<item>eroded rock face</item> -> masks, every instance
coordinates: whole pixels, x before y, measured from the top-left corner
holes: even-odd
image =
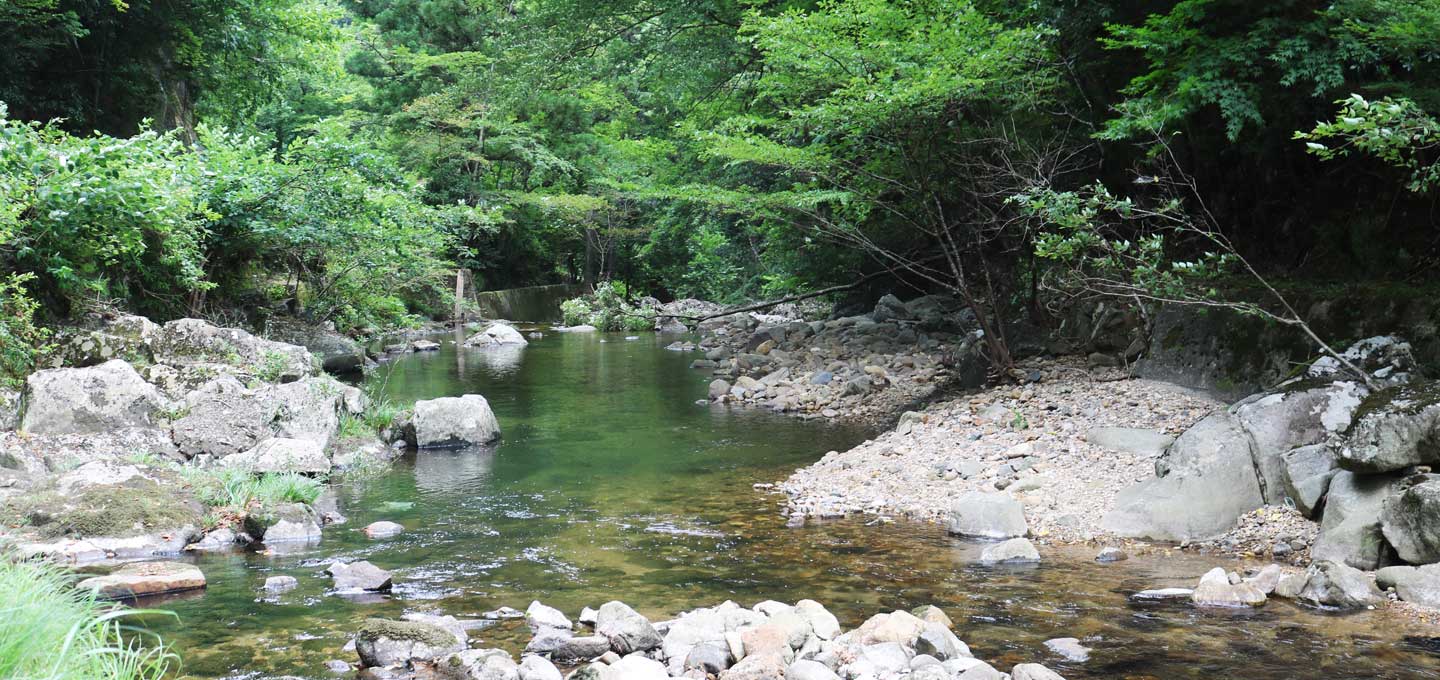
[[[1380,519],[1382,534],[1403,561],[1413,564],[1427,564],[1440,562],[1440,476],[1429,475],[1416,480],[1406,480],[1402,491],[1385,499]]]
[[[1440,463],[1440,382],[1426,382],[1387,389],[1371,395],[1360,406],[1354,424],[1348,432],[1345,444],[1339,451],[1339,462],[1342,467],[1357,472],[1371,474],[1401,470],[1413,466]]]
[[[434,447],[454,447],[488,443],[500,437],[499,425],[488,403],[482,395],[470,394],[459,397],[449,397],[416,402],[413,415],[406,430],[408,438],[412,444],[421,448]]]
[[[19,429],[36,434],[91,434],[120,429],[150,427],[157,420],[157,412],[164,406],[164,399],[154,386],[144,381],[131,365],[121,360],[112,360],[94,367],[53,369],[38,371],[27,378],[24,398],[25,408]]]
[[[1242,515],[1265,504],[1252,453],[1250,437],[1234,414],[1219,412],[1206,417],[1179,437],[1166,454],[1156,464],[1158,477],[1144,481],[1121,492],[1116,499],[1115,508],[1102,519],[1102,528],[1121,536],[1173,541],[1197,540],[1215,537],[1229,530]]]
[[[94,591],[98,597],[109,599],[125,599],[200,589],[206,587],[206,580],[202,572],[192,565],[175,562],[140,562],[124,565],[110,574],[86,579],[77,584],[77,589]]]
[[[1279,391],[1254,395],[1234,405],[1230,409],[1239,423],[1250,435],[1255,463],[1260,472],[1266,503],[1282,504],[1286,496],[1284,455],[1298,448],[1319,444],[1349,428],[1355,412],[1368,391],[1354,382],[1342,381],[1314,385],[1303,383],[1289,386]]]
[[[1041,558],[1036,548],[1027,538],[1016,538],[986,547],[980,558],[980,563],[993,565],[1004,564],[1032,564],[1040,562]]]

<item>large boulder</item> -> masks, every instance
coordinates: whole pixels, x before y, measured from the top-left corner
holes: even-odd
[[[125,565],[107,575],[88,578],[79,582],[76,588],[82,591],[93,591],[97,597],[109,599],[128,599],[206,588],[206,579],[202,572],[193,565],[176,562],[139,562]]]
[[[1156,465],[1158,476],[1127,488],[1117,495],[1115,508],[1102,519],[1102,528],[1121,536],[1173,541],[1208,539],[1228,531],[1242,515],[1263,505],[1264,499],[1252,454],[1250,437],[1234,414],[1220,411],[1205,418],[1181,435]]]
[[[204,454],[220,458],[251,449],[269,438],[280,437],[310,441],[326,449],[333,443],[339,428],[341,413],[356,411],[363,406],[363,394],[357,397],[358,391],[328,377],[312,377],[281,385],[267,385],[251,390],[231,376],[220,376],[187,396],[182,415],[171,424],[172,437],[182,453],[191,457]]]
[[[1295,505],[1296,509],[1311,519],[1317,516],[1332,479],[1339,471],[1336,454],[1333,446],[1327,443],[1298,447],[1284,454],[1279,459],[1280,482],[1283,498],[1289,498]]]
[[[1023,536],[1028,532],[1022,503],[1007,494],[995,493],[970,492],[959,495],[953,502],[949,517],[948,529],[951,534],[992,539],[1005,539]]]
[[[1432,608],[1440,608],[1440,564],[1431,564],[1418,567],[1410,566],[1393,566],[1382,568],[1376,572],[1376,585],[1382,588],[1393,588],[1401,600]]]
[[[1266,503],[1283,504],[1285,495],[1283,455],[1297,448],[1318,444],[1350,427],[1354,413],[1368,391],[1355,383],[1342,381],[1322,384],[1300,383],[1288,386],[1279,391],[1254,395],[1239,402],[1230,408],[1236,419],[1251,436],[1253,457],[1260,472]]]
[[[597,633],[604,636],[610,641],[612,650],[623,655],[635,652],[645,652],[660,646],[663,641],[659,633],[647,619],[620,601],[611,601],[601,606],[598,610],[595,629]]]
[[[244,470],[253,473],[283,473],[322,474],[331,471],[331,461],[320,443],[304,439],[272,438],[262,442],[251,450],[225,457],[219,462],[223,468]]]
[[[1385,599],[1368,575],[1359,570],[1340,563],[1328,561],[1318,561],[1311,564],[1305,575],[1305,583],[1295,598],[1311,605],[1344,609],[1357,609],[1381,604]]]
[[[20,426],[20,410],[21,394],[17,391],[0,388],[0,432],[14,430]]]
[[[1381,565],[1390,550],[1381,526],[1381,515],[1385,500],[1395,491],[1400,479],[1394,475],[1364,476],[1347,471],[1339,471],[1330,482],[1318,536],[1311,550],[1312,559],[1332,561],[1361,569],[1373,570]]]
[[[181,319],[166,323],[155,335],[151,345],[156,362],[178,367],[200,364],[220,364],[234,367],[244,373],[269,382],[288,382],[316,374],[317,363],[308,350],[300,346],[259,338],[243,330],[231,328],[220,328],[199,319]]]
[[[1373,394],[1362,403],[1340,453],[1340,466],[1350,470],[1363,473],[1377,473],[1401,470],[1416,465],[1429,465],[1440,463],[1440,382],[1425,382],[1394,387]]]
[[[468,394],[460,397],[448,397],[416,402],[413,415],[405,430],[410,443],[421,448],[434,447],[454,447],[488,443],[499,438],[500,432],[498,421],[485,398],[480,395]]]
[[[416,621],[399,621],[379,619],[367,619],[356,636],[356,650],[363,666],[370,667],[403,665],[415,661],[429,661],[464,650],[466,644],[462,638],[458,640],[453,633],[437,625]]]
[[[303,347],[319,360],[324,371],[336,374],[351,374],[361,371],[365,366],[367,358],[364,348],[357,342],[329,328],[292,319],[275,319],[268,322],[263,334],[270,340]]]
[[[1428,475],[1414,480],[1405,480],[1402,491],[1385,499],[1380,517],[1382,533],[1401,559],[1412,564],[1427,564],[1440,562],[1440,476]]]
[[[494,347],[510,345],[519,346],[528,345],[527,341],[519,331],[509,325],[501,323],[495,323],[465,340],[465,347]]]
[[[131,365],[121,360],[112,360],[94,367],[53,369],[39,371],[27,377],[20,429],[35,434],[92,434],[124,428],[151,427],[165,401],[156,388],[143,380]]]

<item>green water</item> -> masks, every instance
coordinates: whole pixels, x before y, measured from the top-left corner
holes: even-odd
[[[522,609],[535,598],[569,612],[620,598],[656,619],[730,599],[740,601],[816,599],[830,606],[848,627],[877,611],[934,603],[948,611],[977,656],[1004,665],[1038,659],[1070,678],[1440,678],[1435,643],[1374,612],[1338,617],[1273,601],[1257,612],[1202,612],[1181,604],[1132,604],[1126,595],[1142,588],[1189,584],[1220,559],[1140,557],[1113,566],[1093,563],[1094,548],[1045,548],[1046,564],[1030,569],[989,569],[971,565],[982,546],[948,537],[936,526],[855,519],[787,529],[777,511],[781,498],[751,489],[754,482],[777,481],[795,467],[865,438],[861,431],[752,411],[698,405],[708,378],[686,367],[695,356],[660,349],[671,338],[551,334],[518,351],[457,350],[448,336],[442,352],[404,357],[368,378],[369,388],[398,402],[465,393],[483,393],[497,413],[505,439],[494,449],[412,454],[381,478],[338,485],[334,498],[350,523],[328,528],[320,545],[276,554],[243,553],[195,558],[211,583],[202,594],[150,604],[176,611],[180,622],[154,624],[184,658],[188,675],[255,678],[277,675],[329,678],[324,661],[356,658],[341,649],[363,618],[426,610],[470,619],[502,605]],[[332,558],[365,559],[396,573],[393,595],[352,598],[326,594],[325,564]],[[1079,637],[1095,651],[1087,663],[1061,662],[1044,653],[1043,640],[1063,635]],[[514,623],[472,633],[472,643],[518,649],[525,637]],[[408,531],[398,538],[370,542],[357,529],[382,518],[402,523]],[[295,575],[301,588],[270,600],[257,591],[265,576]]]

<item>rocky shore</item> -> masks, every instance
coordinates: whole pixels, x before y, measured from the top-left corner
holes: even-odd
[[[360,629],[354,641],[363,679],[396,680],[420,677],[442,677],[466,680],[665,680],[669,678],[736,680],[848,680],[909,678],[915,680],[1064,680],[1059,674],[1038,663],[1018,663],[1004,672],[972,655],[968,646],[954,633],[952,620],[936,606],[877,614],[853,630],[843,631],[836,617],[817,601],[803,600],[793,605],[768,600],[747,608],[733,602],[685,612],[670,620],[652,622],[623,602],[614,601],[580,611],[574,622],[565,613],[535,601],[524,612],[500,610],[494,616],[524,616],[532,636],[519,661],[504,649],[470,648],[465,623],[447,615],[409,614],[402,621],[370,619]],[[1053,647],[1081,654],[1084,648],[1074,639],[1052,640]]]

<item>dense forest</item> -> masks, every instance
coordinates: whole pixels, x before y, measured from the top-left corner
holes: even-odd
[[[1166,299],[1217,294],[1212,283],[1238,270],[1289,279],[1418,284],[1432,275],[1440,247],[1435,231],[1440,160],[1440,0],[1164,0],[894,1],[642,0],[7,0],[0,10],[0,199],[0,359],[9,373],[25,373],[48,324],[95,308],[125,307],[159,318],[290,311],[358,334],[449,313],[458,269],[483,290],[559,282],[619,281],[630,294],[733,302],[780,297],[865,281],[883,289],[955,293],[984,321],[1002,306],[1038,307],[1047,294],[1118,294]]]

